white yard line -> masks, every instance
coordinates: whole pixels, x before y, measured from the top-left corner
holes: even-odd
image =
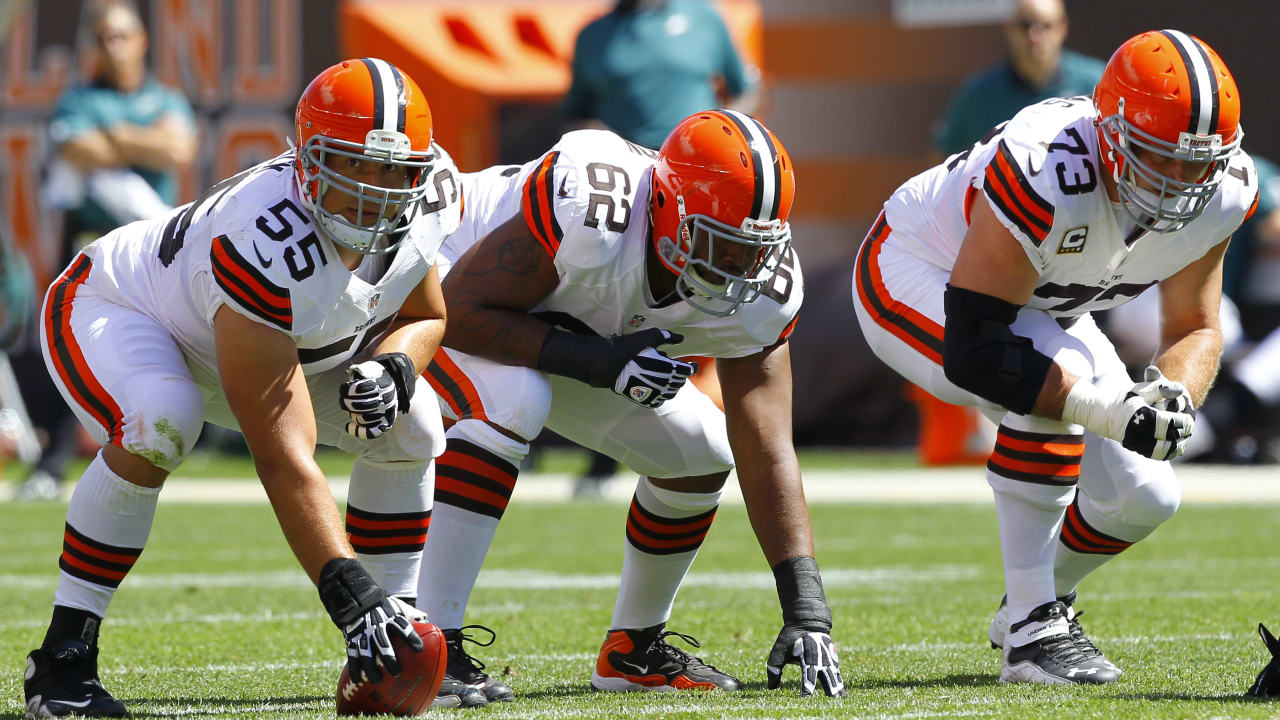
[[[983,467],[964,467],[888,469],[837,471],[809,471],[804,476],[806,498],[811,503],[840,502],[882,503],[987,503],[992,500]],[[1187,504],[1214,503],[1280,503],[1280,470],[1272,466],[1245,467],[1227,466],[1179,465],[1177,472],[1182,486],[1183,502]],[[259,484],[249,479],[184,479],[180,471],[169,481],[160,496],[164,503],[267,503],[265,493]],[[524,473],[512,493],[516,503],[538,503],[561,502],[571,498],[575,478],[565,474]],[[619,473],[605,488],[604,499],[617,503],[629,502],[634,489],[634,477]],[[341,503],[346,499],[347,481],[345,477],[331,476],[329,481],[336,499]],[[742,497],[735,478],[730,477],[723,503],[741,504]],[[12,495],[14,484],[0,484],[0,502]]]

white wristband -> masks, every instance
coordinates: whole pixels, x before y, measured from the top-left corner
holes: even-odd
[[[1111,437],[1107,425],[1109,411],[1114,403],[1114,397],[1106,395],[1090,381],[1080,378],[1071,388],[1065,399],[1062,417],[1062,421],[1084,426],[1088,430],[1105,437]]]

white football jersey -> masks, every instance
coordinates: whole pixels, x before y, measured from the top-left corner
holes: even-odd
[[[1055,316],[1073,316],[1122,304],[1156,283],[1171,276],[1229,237],[1254,208],[1260,183],[1252,161],[1243,151],[1232,157],[1219,189],[1200,216],[1179,231],[1165,233],[1139,232],[1125,210],[1108,198],[1102,178],[1094,105],[1088,97],[1053,98],[1025,108],[969,150],[949,157],[947,161],[905,182],[885,204],[886,220],[894,232],[887,241],[947,271],[952,267],[966,233],[971,205],[981,196],[1020,244],[1041,277],[1027,307],[1045,310]]]
[[[213,390],[219,387],[213,329],[214,314],[224,305],[252,320],[284,332],[295,341],[304,373],[310,375],[344,364],[388,327],[406,298],[427,276],[443,238],[459,225],[461,202],[457,171],[448,155],[437,146],[438,160],[429,184],[427,213],[415,219],[397,250],[384,256],[366,256],[356,271],[346,269],[332,243],[318,232],[298,196],[292,150],[218,183],[195,202],[176,208],[168,217],[126,225],[90,245],[84,251],[94,262],[89,282],[104,298],[146,314],[169,331],[182,350],[196,383]]]
[[[793,250],[787,257],[770,287],[752,302],[743,304],[731,315],[718,318],[679,301],[658,308],[650,295],[645,255],[650,233],[647,211],[656,152],[629,142],[609,131],[583,130],[566,134],[548,153],[522,166],[500,166],[461,176],[467,211],[460,227],[441,247],[440,273],[486,234],[521,213],[534,236],[553,258],[560,277],[559,286],[530,313],[568,331],[605,336],[622,335],[657,327],[682,334],[684,342],[661,348],[671,356],[739,357],[753,354],[789,335],[803,300],[803,278]]]

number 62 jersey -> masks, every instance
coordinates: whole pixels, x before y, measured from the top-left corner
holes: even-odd
[[[409,227],[398,249],[385,255],[365,256],[357,270],[348,270],[329,241],[317,230],[298,196],[292,150],[219,183],[198,200],[174,210],[168,217],[129,224],[97,240],[83,251],[92,264],[86,284],[89,289],[105,299],[144,313],[166,328],[182,350],[194,380],[209,391],[220,392],[213,332],[214,315],[223,306],[286,334],[295,341],[304,373],[310,375],[343,365],[388,327],[405,300],[429,272],[442,240],[459,225],[461,202],[456,170],[449,156],[435,145],[437,157],[424,210]]]
[[[1026,108],[969,149],[904,183],[885,204],[886,221],[894,231],[887,242],[948,271],[954,264],[969,224],[970,209],[980,195],[1017,241],[1041,277],[1027,306],[1044,310],[1056,317],[1074,316],[1123,304],[1154,284],[1177,273],[1229,237],[1255,208],[1260,184],[1252,160],[1242,151],[1230,158],[1223,181],[1201,215],[1180,230],[1164,233],[1138,231],[1125,209],[1109,199],[1103,182],[1094,106],[1089,97],[1052,98]]]
[[[560,280],[553,292],[529,312],[551,324],[572,332],[603,336],[624,335],[653,327],[681,333],[684,342],[661,348],[670,356],[740,357],[753,354],[789,336],[803,300],[803,277],[793,251],[787,254],[771,284],[753,302],[742,304],[731,316],[715,317],[681,301],[663,305],[650,296],[645,257],[650,239],[648,216],[652,169],[658,153],[629,142],[609,131],[581,130],[566,134],[549,152],[522,166],[499,166],[461,176],[467,212],[460,229],[448,238],[441,249],[440,271],[443,276],[455,260],[487,234],[515,216],[522,215],[533,237],[553,260]]]

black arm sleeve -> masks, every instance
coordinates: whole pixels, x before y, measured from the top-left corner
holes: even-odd
[[[948,285],[943,296],[946,316],[943,355],[943,367],[947,379],[957,386],[1019,414],[1029,414],[1042,388],[1053,360],[1033,348],[1031,339],[1015,335],[1010,329],[1019,311],[1019,306],[992,296]]]

